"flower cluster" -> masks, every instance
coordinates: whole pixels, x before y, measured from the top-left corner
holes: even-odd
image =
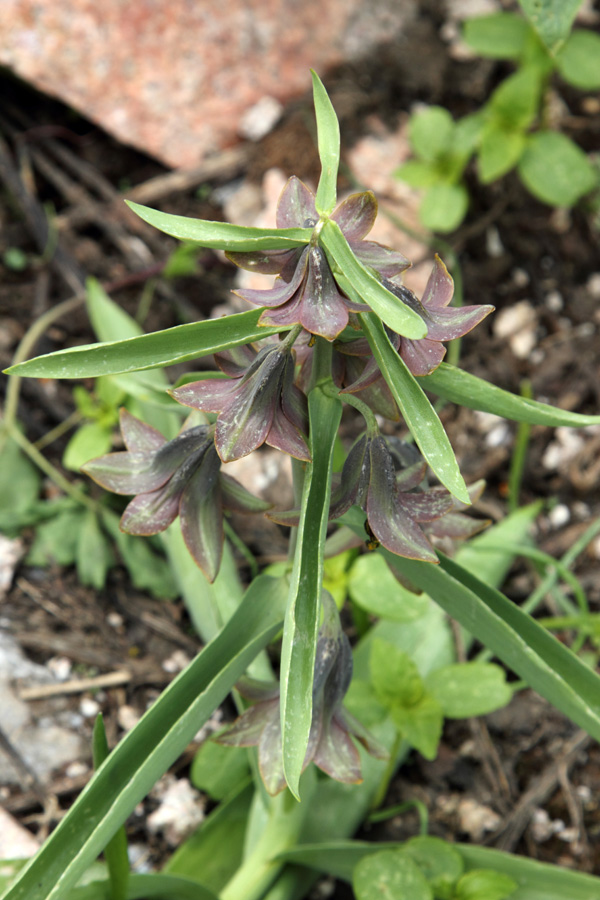
[[[375,739],[342,705],[352,677],[352,652],[348,639],[342,629],[335,603],[327,592],[322,593],[323,621],[318,634],[314,667],[312,721],[303,769],[312,761],[323,771],[336,780],[347,783],[359,783],[362,779],[359,753],[352,739],[358,740],[372,756],[382,759],[387,759],[388,753]],[[266,683],[245,677],[237,686],[241,695],[254,703],[230,726],[220,733],[217,739],[220,744],[243,747],[257,746],[260,772],[268,792],[273,795],[279,793],[286,785],[283,767],[280,715],[280,689],[278,683]]]

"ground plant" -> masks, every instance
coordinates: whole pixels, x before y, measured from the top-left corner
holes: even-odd
[[[106,492],[67,490],[38,533],[32,553],[43,557],[44,542],[65,543],[64,560],[77,563],[88,584],[102,585],[115,547],[136,581],[166,598],[181,590],[204,647],[110,753],[100,716],[93,731],[95,775],[35,857],[6,889],[5,900],[120,900],[134,898],[251,900],[304,897],[322,872],[351,883],[357,900],[384,897],[417,900],[589,900],[600,895],[600,879],[481,847],[450,843],[428,835],[426,815],[421,809],[422,833],[399,845],[352,839],[363,820],[383,815],[389,781],[411,747],[430,760],[436,756],[444,719],[477,716],[499,709],[526,684],[596,739],[600,737],[600,680],[591,667],[498,589],[516,553],[544,562],[528,535],[539,506],[517,507],[505,521],[493,526],[472,512],[484,484],[466,485],[431,397],[534,425],[581,427],[600,423],[600,416],[580,415],[507,392],[444,361],[445,343],[466,334],[493,311],[488,305],[453,307],[453,280],[438,256],[421,299],[401,282],[409,262],[400,252],[367,239],[378,209],[370,190],[337,201],[340,127],[320,78],[312,74],[321,172],[315,195],[299,178],[289,178],[278,204],[275,228],[260,229],[182,217],[131,204],[141,219],[188,243],[223,250],[237,266],[275,277],[270,289],[239,289],[248,311],[146,334],[92,281],[88,286],[88,307],[100,343],[16,361],[8,377],[97,379],[94,394],[78,391],[78,412],[88,420],[67,448],[71,465],[90,455],[82,470]],[[192,765],[192,780],[215,800],[215,809],[158,874],[130,874],[123,823],[231,692],[240,715],[201,748]],[[230,548],[239,542],[227,519],[229,510],[267,516],[289,530],[289,561],[260,571],[250,557],[254,578],[242,586]],[[295,504],[289,509],[269,508],[221,467],[257,450],[265,443],[292,458]],[[18,428],[9,402],[3,452],[27,489],[16,497],[23,522],[36,511],[38,487],[29,460],[45,465]],[[176,362],[210,358],[216,365],[170,384],[165,369]],[[479,641],[485,651],[459,663],[448,615],[461,627],[466,648]],[[362,423],[356,441],[345,448],[338,435],[344,407]],[[107,453],[117,406],[124,449]],[[350,610],[359,638],[352,647],[341,623]],[[409,436],[403,441],[390,434],[387,423],[403,422]],[[113,495],[130,497],[117,525]],[[568,562],[556,564],[556,575],[569,581]],[[280,665],[266,650],[280,646]]]
[[[569,208],[585,197],[592,198],[599,188],[599,172],[593,157],[553,124],[550,97],[553,75],[559,82],[583,91],[596,91],[600,86],[600,36],[590,30],[576,29],[569,35],[545,27],[550,16],[540,19],[535,14],[536,4],[523,3],[524,10],[532,13],[530,20],[515,12],[503,12],[467,19],[463,31],[463,40],[476,53],[485,58],[510,61],[517,69],[501,81],[481,108],[456,121],[445,107],[431,106],[414,113],[409,121],[409,137],[414,157],[397,169],[397,177],[424,191],[419,217],[425,226],[439,232],[451,232],[463,222],[469,206],[469,194],[464,175],[468,165],[475,159],[474,171],[481,184],[493,183],[514,169],[525,186],[536,198],[551,206]],[[555,10],[555,18],[568,17],[568,4],[558,4]]]

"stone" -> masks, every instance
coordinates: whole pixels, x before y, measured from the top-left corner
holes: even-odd
[[[133,145],[173,167],[193,167],[208,156],[239,141],[241,116],[265,98],[282,104],[310,90],[310,66],[322,74],[344,62],[352,62],[377,52],[377,47],[398,40],[419,10],[417,0],[375,0],[367,5],[361,0],[307,0],[299,5],[280,0],[230,0],[225,4],[171,0],[167,3],[156,0],[104,0],[103,4],[92,0],[2,0],[3,32],[11,37],[0,44],[0,62],[28,82],[79,110],[121,141]]]

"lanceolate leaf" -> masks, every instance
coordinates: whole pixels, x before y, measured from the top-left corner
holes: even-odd
[[[342,405],[340,401],[327,395],[319,386],[308,394],[312,463],[307,466],[302,502],[302,512],[299,525],[283,639],[281,669],[281,705],[284,770],[288,784],[293,793],[298,797],[298,784],[306,752],[312,717],[312,688],[323,574],[323,553],[328,519],[333,450],[341,415]]]
[[[222,701],[259,651],[272,639],[281,626],[283,599],[280,581],[263,576],[253,582],[239,608],[219,634],[171,684],[140,721],[123,739],[102,765],[66,816],[5,896],[4,900],[62,900],[139,802],[184,749],[196,732]]]
[[[335,207],[337,195],[337,178],[340,154],[340,138],[339,125],[335,111],[323,84],[315,71],[311,70],[313,85],[313,93],[317,125],[319,154],[322,168],[315,200],[317,211],[321,214],[330,214]]]
[[[424,458],[447,489],[462,502],[470,504],[470,499],[447,435],[435,411],[416,380],[392,346],[381,324],[373,316],[360,314],[362,325],[380,369]]]
[[[268,229],[238,226],[228,223],[216,222],[164,213],[126,200],[129,207],[142,219],[158,229],[180,240],[193,241],[207,248],[245,252],[261,250],[290,249],[308,243],[313,229],[296,228],[282,229]]]
[[[569,650],[528,615],[498,591],[481,581],[461,566],[440,554],[440,566],[434,566],[393,556],[394,566],[416,586],[426,591],[448,614],[454,618],[547,700],[596,739],[600,739],[600,677],[584,664]]]
[[[550,51],[556,50],[561,43],[567,38],[572,24],[578,9],[581,5],[582,0],[518,0],[527,17],[543,42]]]
[[[195,881],[175,875],[154,873],[132,875],[128,887],[127,900],[149,900],[154,897],[158,900],[217,900],[216,895]],[[111,890],[110,881],[92,882],[84,886],[76,888],[68,894],[68,900],[114,900]]]
[[[442,363],[434,372],[419,379],[420,386],[442,398],[469,408],[488,412],[516,421],[549,426],[586,426],[600,423],[600,415],[584,415],[557,408],[547,404],[515,395],[449,364]]]
[[[593,900],[600,896],[600,878],[528,859],[512,854],[473,845],[451,844],[449,846],[463,858],[466,872],[484,868],[496,871],[514,878],[519,886],[516,892],[510,895],[510,900]],[[363,858],[386,849],[402,849],[407,844],[341,840],[336,842],[306,844],[280,854],[280,858],[299,865],[311,867],[320,872],[351,882],[355,866]]]
[[[353,253],[343,233],[335,221],[329,219],[322,228],[321,241],[334,265],[334,275],[338,283],[351,300],[367,304],[391,329],[408,338],[419,339],[426,336],[427,327],[423,319],[383,286],[373,274],[359,262]]]
[[[250,311],[222,318],[176,326],[172,328],[119,341],[88,345],[55,352],[22,363],[12,367],[6,372],[27,377],[50,378],[83,378],[126,373],[161,367],[219,352],[238,345],[255,341],[286,329],[257,325],[261,310]]]

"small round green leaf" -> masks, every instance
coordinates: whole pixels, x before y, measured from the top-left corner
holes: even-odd
[[[404,898],[412,900],[433,900],[433,893],[420,869],[402,850],[387,850],[364,857],[355,867],[353,877],[353,887],[357,900],[397,900]]]
[[[352,600],[363,609],[379,617],[401,622],[409,622],[419,618],[427,611],[429,600],[425,595],[413,593],[401,585],[393,575],[382,556],[378,554],[368,554],[358,558],[351,568],[348,587]]]
[[[518,130],[507,130],[491,122],[483,135],[478,155],[478,171],[480,181],[485,184],[492,182],[508,172],[516,165],[525,147],[526,141],[525,133]]]
[[[598,182],[598,177],[592,165],[583,151],[566,136],[558,132],[544,131],[533,135],[529,140],[518,166],[519,175],[527,188],[535,197],[552,206],[571,207],[585,194],[592,190]]]
[[[503,873],[485,869],[471,870],[460,879],[456,887],[455,900],[506,900],[518,887],[517,882],[509,876]]]
[[[507,683],[504,670],[498,665],[472,662],[444,666],[433,671],[427,678],[427,688],[439,702],[446,717],[453,718],[463,718],[487,714],[509,703],[512,697],[512,690]]]
[[[419,213],[421,220],[425,226],[433,231],[444,233],[451,232],[459,226],[465,217],[468,205],[468,194],[466,188],[461,184],[439,183],[428,190],[421,204]]]
[[[453,887],[464,872],[464,863],[460,853],[448,843],[440,838],[427,836],[419,836],[408,841],[403,849],[419,867],[432,887],[436,897],[450,897],[453,893]]]
[[[468,45],[480,55],[488,58],[499,59],[519,59],[524,49],[529,30],[527,23],[521,16],[507,12],[501,12],[495,14],[476,17],[466,20],[463,31],[463,38]]]
[[[590,31],[576,30],[571,35],[556,56],[556,63],[561,76],[570,84],[583,90],[591,90],[600,87],[600,35]]]
[[[444,107],[432,106],[411,117],[409,128],[409,138],[414,151],[422,160],[432,162],[449,150],[455,123],[450,113]]]

